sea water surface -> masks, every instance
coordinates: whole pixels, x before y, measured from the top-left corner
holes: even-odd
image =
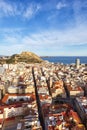
[[[44,60],[48,60],[46,61],[57,63],[70,64],[75,63],[77,58],[80,59],[80,63],[84,63],[87,64],[87,56],[50,56],[46,57],[40,57]]]

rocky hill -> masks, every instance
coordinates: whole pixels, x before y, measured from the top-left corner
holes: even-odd
[[[6,59],[6,63],[16,63],[20,62],[33,63],[41,63],[43,61],[40,57],[35,54],[31,52],[23,52],[20,54],[16,54],[12,55],[9,59]]]

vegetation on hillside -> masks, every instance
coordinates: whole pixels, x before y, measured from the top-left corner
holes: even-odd
[[[3,59],[4,62],[9,63],[16,63],[20,62],[33,63],[41,63],[43,61],[40,57],[35,54],[31,52],[23,52],[20,54],[15,54],[11,56],[11,57],[7,59]]]

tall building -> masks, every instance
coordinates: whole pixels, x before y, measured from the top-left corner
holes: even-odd
[[[79,69],[80,65],[80,59],[76,59],[76,68]]]

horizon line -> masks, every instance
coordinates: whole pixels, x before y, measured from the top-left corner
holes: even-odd
[[[78,55],[74,56],[76,55],[70,56],[65,55],[67,56],[58,55],[60,56],[55,55],[53,56],[49,55],[51,56],[39,56],[42,57],[87,57],[87,56],[83,55],[79,55],[81,56]]]

